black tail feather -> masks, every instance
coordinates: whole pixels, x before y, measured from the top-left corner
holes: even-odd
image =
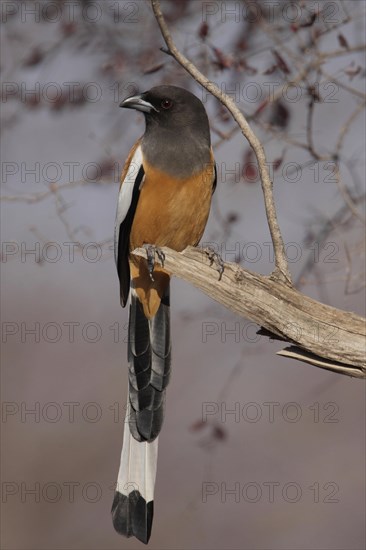
[[[149,321],[145,316],[141,305],[133,290],[131,294],[129,329],[129,398],[131,407],[130,424],[131,433],[140,441],[151,441],[156,438],[160,431],[162,426],[164,414],[165,389],[170,379],[171,360],[170,322],[169,289],[168,287],[156,315]]]
[[[170,312],[168,286],[155,316],[149,320],[145,317],[141,304],[132,289],[129,324],[128,361],[129,391],[128,416],[125,431],[117,489],[115,493],[112,509],[113,524],[117,532],[127,537],[134,536],[146,544],[150,539],[153,515],[153,490],[155,481],[158,437],[163,423],[165,399],[165,389],[169,381],[171,369]]]
[[[143,543],[147,544],[150,538],[152,525],[153,513],[153,501],[146,503],[145,499],[140,495],[139,491],[133,491],[127,496],[122,494],[116,490],[112,507],[112,517],[115,530],[122,535],[128,537],[134,536]]]

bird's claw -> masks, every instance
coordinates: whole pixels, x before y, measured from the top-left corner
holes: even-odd
[[[155,263],[155,254],[157,255],[161,263],[162,267],[164,267],[165,255],[163,251],[161,249],[154,245],[149,244],[145,244],[143,245],[146,251],[147,257],[148,270],[151,281],[154,282],[153,271],[154,271]]]
[[[211,267],[214,263],[219,275],[219,281],[221,280],[223,272],[224,272],[224,263],[221,257],[213,248],[209,246],[209,247],[205,248],[204,251],[208,257]]]

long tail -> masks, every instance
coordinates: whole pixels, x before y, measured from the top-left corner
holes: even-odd
[[[163,423],[165,399],[165,389],[169,381],[171,368],[170,312],[169,297],[169,287],[167,287],[159,308],[155,316],[148,320],[135,293],[131,288],[131,298],[129,324],[128,358],[129,366],[129,392],[122,451],[116,491],[112,507],[113,524],[117,532],[127,537],[134,536],[146,544],[150,539],[153,515],[153,498],[157,464],[158,444],[158,436]]]

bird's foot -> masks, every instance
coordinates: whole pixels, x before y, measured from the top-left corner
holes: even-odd
[[[204,249],[205,254],[207,255],[210,262],[211,267],[214,263],[219,275],[218,281],[219,280],[220,281],[222,277],[222,275],[224,271],[224,263],[221,257],[212,247],[209,246]]]
[[[158,257],[161,263],[162,267],[164,267],[165,255],[162,250],[158,247],[154,245],[150,244],[144,244],[143,247],[145,248],[147,256],[147,260],[149,275],[152,282],[154,282],[153,273],[155,265],[155,254]]]

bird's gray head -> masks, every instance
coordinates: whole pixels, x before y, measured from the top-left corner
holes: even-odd
[[[141,143],[145,159],[158,168],[177,177],[184,178],[203,169],[204,166],[211,162],[211,151],[210,132],[208,118],[203,103],[192,93],[180,87],[163,85],[155,87],[143,93],[126,98],[119,106],[126,108],[131,108],[142,112],[145,116],[146,130]]]
[[[159,127],[170,132],[179,131],[189,127],[193,131],[198,130],[202,139],[210,141],[209,127],[208,118],[203,104],[196,96],[187,90],[174,86],[163,85],[154,87],[147,91],[127,98],[120,103],[120,107],[129,108],[143,112],[145,116],[147,129]]]

